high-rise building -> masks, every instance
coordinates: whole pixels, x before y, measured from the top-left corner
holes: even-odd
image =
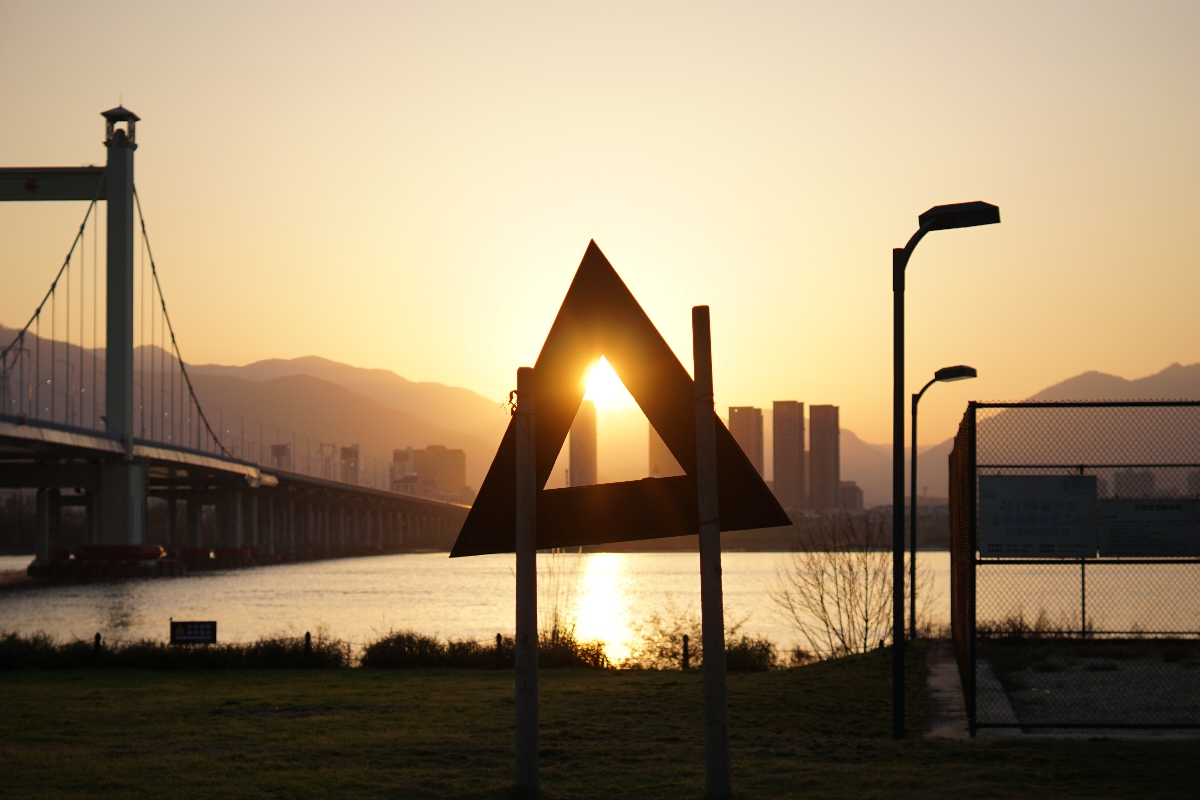
[[[795,401],[774,401],[773,406],[773,490],[776,497],[785,510],[795,510],[805,507],[805,434],[804,403]]]
[[[810,414],[809,437],[810,443],[809,506],[815,510],[833,510],[839,508],[840,462],[840,442],[839,407],[831,405],[811,405],[809,409]]]
[[[649,443],[648,476],[654,478],[680,476],[686,474],[653,426],[648,423]]]
[[[843,510],[850,511],[862,511],[864,506],[864,494],[862,488],[858,486],[855,481],[840,481],[839,486],[839,500],[838,507]]]
[[[763,430],[762,409],[754,407],[729,407],[729,428],[730,432],[759,474],[763,475],[764,467],[763,444]]]
[[[288,470],[292,470],[291,443],[285,443],[283,444],[274,444],[270,446],[271,462],[271,466],[277,469]]]
[[[360,453],[359,444],[352,444],[350,447],[340,447],[341,475],[342,481],[354,484],[358,483]]]
[[[427,478],[432,480],[436,486],[436,496],[446,498],[456,496],[465,485],[465,452],[460,449],[449,449],[442,445],[428,445],[424,451],[414,451],[417,469],[423,481]]]
[[[583,486],[596,484],[598,479],[597,454],[597,425],[595,403],[590,400],[584,400],[581,404],[570,430],[569,445],[569,486]]]
[[[459,499],[465,487],[465,452],[460,449],[449,449],[442,445],[430,445],[423,450],[410,447],[394,450],[391,479],[393,491],[442,499]]]

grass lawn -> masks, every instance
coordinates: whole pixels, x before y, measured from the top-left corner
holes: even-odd
[[[513,673],[509,670],[364,670],[165,672],[114,669],[0,673],[0,796],[137,797],[512,797]],[[735,797],[1129,797],[1195,797],[1200,790],[1200,742],[1022,741],[927,742],[918,737],[925,724],[923,645],[916,646],[910,662],[910,741],[890,740],[890,654],[885,651],[779,672],[730,675],[729,686]],[[699,797],[703,795],[702,693],[699,673],[548,670],[541,673],[541,771],[544,797]]]

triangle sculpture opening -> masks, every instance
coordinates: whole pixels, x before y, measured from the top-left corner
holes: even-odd
[[[535,439],[537,479],[536,534],[538,549],[590,545],[697,534],[698,524],[693,380],[593,240],[587,249],[535,364],[536,396]],[[555,489],[543,489],[585,394],[581,376],[603,354],[685,472],[683,476]],[[451,553],[451,557],[515,552],[515,419],[509,425]],[[720,529],[726,531],[791,525],[791,521],[718,416],[716,428]]]

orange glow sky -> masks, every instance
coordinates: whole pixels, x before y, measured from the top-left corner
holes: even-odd
[[[915,391],[937,367],[965,362],[979,368],[981,379],[936,388],[922,403],[922,439],[931,444],[950,436],[967,399],[1017,399],[1089,368],[1133,378],[1200,359],[1195,307],[1200,288],[1200,3],[1101,3],[1072,3],[485,4],[5,3],[0,7],[0,72],[4,77],[0,165],[103,163],[101,110],[123,102],[142,116],[136,174],[172,314],[188,361],[230,363],[312,354],[469,388],[500,401],[513,386],[516,367],[533,361],[589,239],[596,240],[689,368],[691,305],[711,304],[718,408],[788,399],[841,405],[842,424],[872,442],[890,440],[891,340],[890,249],[907,241],[919,213],[938,203],[983,199],[1001,206],[1002,226],[933,234],[920,246],[909,270],[909,385]],[[0,323],[21,326],[49,284],[83,214],[81,204],[0,206]]]

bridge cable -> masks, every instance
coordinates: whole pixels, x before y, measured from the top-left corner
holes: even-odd
[[[36,403],[35,418],[41,418],[40,392],[41,388],[40,369],[41,364],[40,351],[41,338],[40,333],[40,316],[47,302],[52,302],[52,316],[55,309],[54,297],[59,281],[67,271],[76,249],[84,239],[87,222],[97,205],[100,193],[105,183],[106,172],[103,172],[71,246],[63,262],[50,287],[25,325],[13,339],[0,353],[0,373],[6,376],[12,367],[8,363],[9,352],[18,347],[18,359],[22,361],[19,356],[24,349],[24,341],[31,327],[35,329],[34,334],[36,345],[34,376],[37,383],[30,400]],[[54,365],[52,361],[51,368],[53,376]],[[50,402],[53,408],[53,394]],[[52,341],[52,359],[54,354]]]
[[[182,381],[186,382],[191,399],[195,403],[199,417],[203,422],[205,428],[225,456],[232,460],[236,460],[214,433],[208,420],[201,407],[187,372],[168,313],[152,252],[140,203],[140,199],[135,186],[133,190],[133,194],[137,210],[146,253],[149,258],[153,283],[157,290],[164,322],[169,333],[174,353],[179,363]]]

